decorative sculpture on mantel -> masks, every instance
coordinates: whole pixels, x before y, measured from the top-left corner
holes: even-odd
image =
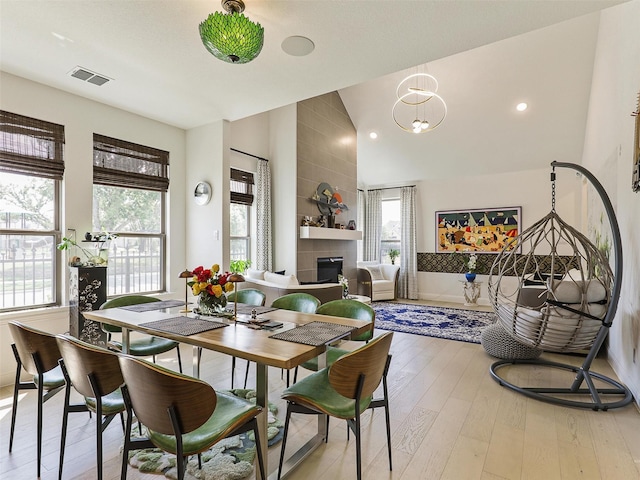
[[[347,205],[342,202],[342,197],[338,192],[334,192],[334,189],[327,182],[321,182],[310,199],[318,205],[319,210],[322,215],[327,215],[331,216],[340,214],[343,210],[348,211],[349,209]]]

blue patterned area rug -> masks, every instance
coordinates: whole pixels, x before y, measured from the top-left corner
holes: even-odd
[[[494,312],[486,312],[451,308],[389,302],[373,302],[371,305],[376,314],[375,327],[379,329],[402,332],[479,344],[482,328],[495,323],[496,318]]]

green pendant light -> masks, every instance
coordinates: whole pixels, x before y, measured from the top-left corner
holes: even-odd
[[[207,50],[217,58],[229,63],[247,63],[257,57],[263,47],[264,29],[259,23],[254,23],[242,14],[245,7],[242,0],[222,0],[222,6],[227,13],[216,12],[210,15],[199,26],[200,35],[203,43]]]

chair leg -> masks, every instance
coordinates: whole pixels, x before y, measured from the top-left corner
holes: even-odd
[[[99,398],[98,401],[96,416],[96,435],[97,455],[96,459],[97,463],[97,479],[102,480],[102,459],[103,455],[102,448],[102,417],[101,406],[99,403]]]
[[[284,461],[285,450],[288,432],[289,425],[291,414],[291,408],[289,403],[288,403],[285,421],[280,457],[278,469],[277,480],[280,480],[282,472],[282,469]]]
[[[250,365],[251,362],[247,360],[246,370],[245,372],[244,387],[246,390],[247,386],[249,373]]]
[[[18,396],[20,384],[20,373],[22,366],[21,362],[17,354],[17,350],[14,343],[12,344],[12,348],[16,357],[17,367],[15,380],[14,384],[13,401],[10,434],[9,451],[11,454],[14,435],[17,410],[18,402]]]
[[[361,454],[361,432],[360,415],[358,411],[356,411],[355,426],[354,436],[356,437],[356,451],[357,473],[357,480],[362,480],[362,464],[361,466],[362,461]]]
[[[71,382],[67,382],[65,389],[65,398],[64,403],[62,423],[61,438],[60,448],[59,463],[59,474],[58,476],[59,480],[62,480],[62,476],[64,461],[64,457],[66,442],[66,437],[68,420],[69,408],[71,386]]]
[[[295,384],[297,382],[298,370],[298,368],[300,367],[296,366],[294,372],[294,376],[293,383]]]
[[[182,373],[183,373],[181,358],[180,350],[180,346],[179,343],[176,347],[177,356],[179,367],[179,372]]]
[[[253,428],[255,439],[256,449],[261,480],[266,480],[264,465],[264,459],[262,455],[261,443],[260,442],[258,425],[256,420],[254,417],[253,422]]]
[[[232,355],[231,377],[231,388],[233,391],[234,387],[235,368],[236,366],[236,357]]]
[[[43,379],[41,374],[40,376],[40,380],[38,383],[38,394],[37,417],[37,475],[39,479],[41,470],[42,444],[43,410],[43,397],[44,393],[43,384]]]

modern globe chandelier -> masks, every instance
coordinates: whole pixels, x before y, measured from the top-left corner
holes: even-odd
[[[205,48],[217,58],[229,63],[248,63],[259,55],[263,45],[264,37],[264,28],[258,23],[251,22],[243,13],[245,6],[242,0],[221,0],[222,6],[227,13],[217,12],[210,14],[199,26],[200,35]]]
[[[397,126],[405,131],[417,134],[428,132],[433,130],[442,124],[447,114],[447,106],[442,97],[436,93],[438,89],[438,83],[434,76],[424,73],[416,73],[408,76],[399,83],[396,92],[397,99],[392,108],[392,117]]]

